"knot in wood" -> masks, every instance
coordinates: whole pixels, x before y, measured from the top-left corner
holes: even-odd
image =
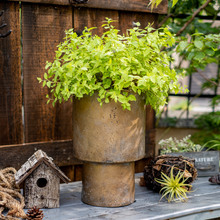
[[[88,1],[89,0],[69,0],[70,4],[86,4]]]

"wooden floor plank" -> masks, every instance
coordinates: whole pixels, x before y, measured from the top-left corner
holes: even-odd
[[[95,207],[93,206],[87,205],[81,202],[81,182],[77,182],[66,185],[67,184],[61,184],[61,193],[60,208],[51,210],[50,209],[44,210],[45,217],[49,219],[64,220],[84,220],[91,219],[98,220],[102,219],[133,220],[161,220],[173,218],[174,219],[194,219],[193,216],[197,219],[203,220],[220,216],[220,189],[219,185],[213,185],[208,182],[208,178],[202,177],[197,180],[193,186],[193,191],[189,195],[189,199],[186,203],[178,202],[169,203],[164,199],[159,202],[161,195],[138,185],[138,177],[136,180],[136,197],[135,195],[136,202],[128,206],[116,208]]]

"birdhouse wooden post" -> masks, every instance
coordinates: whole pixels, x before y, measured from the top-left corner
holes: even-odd
[[[24,184],[25,208],[31,208],[35,206],[39,208],[55,208],[59,207],[60,178],[67,183],[71,180],[52,162],[52,158],[48,157],[45,152],[39,150],[34,153],[15,175],[15,180],[18,185]]]

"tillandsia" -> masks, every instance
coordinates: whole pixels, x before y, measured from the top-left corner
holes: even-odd
[[[177,175],[174,177],[173,171],[175,168],[173,165],[170,172],[170,177],[163,173],[162,171],[161,176],[162,179],[157,179],[157,178],[154,180],[162,185],[162,190],[161,188],[160,193],[162,193],[162,195],[161,199],[165,197],[168,201],[168,202],[175,201],[180,199],[182,202],[187,200],[188,198],[186,193],[190,192],[189,189],[191,189],[192,185],[184,183],[186,182],[188,178],[184,178],[184,172],[178,171]]]
[[[139,22],[135,23],[135,27],[127,30],[126,34],[119,34],[119,31],[112,25],[113,19],[106,18],[105,24],[102,25],[105,30],[101,37],[91,33],[94,28],[85,28],[80,36],[72,29],[68,30],[66,33],[65,41],[59,44],[54,61],[46,64],[47,73],[44,74],[44,79],[38,78],[39,82],[43,82],[43,86],[49,87],[50,92],[48,96],[48,102],[53,99],[53,105],[57,101],[61,102],[67,101],[73,97],[80,99],[87,95],[91,96],[97,92],[99,104],[108,103],[112,100],[121,103],[123,109],[130,109],[130,101],[136,101],[135,97],[131,92],[142,96],[146,104],[150,104],[155,110],[166,103],[166,99],[170,91],[179,92],[180,88],[178,81],[179,76],[170,66],[171,58],[166,50],[161,51],[161,48],[172,46],[175,43],[174,36],[170,33],[168,28],[164,28],[157,30],[149,25],[145,28],[141,30]]]

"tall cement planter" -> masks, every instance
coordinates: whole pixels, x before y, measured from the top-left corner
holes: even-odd
[[[91,97],[88,96],[80,100],[74,100],[73,107],[73,136],[74,156],[84,162],[83,171],[83,178],[82,201],[85,203],[96,206],[111,207],[116,207],[128,205],[134,202],[134,195],[135,191],[134,182],[134,161],[141,159],[145,156],[145,124],[146,120],[144,100],[140,96],[136,96],[137,101],[131,103],[131,111],[123,110],[120,103],[116,103],[113,101],[100,107],[96,94]]]

